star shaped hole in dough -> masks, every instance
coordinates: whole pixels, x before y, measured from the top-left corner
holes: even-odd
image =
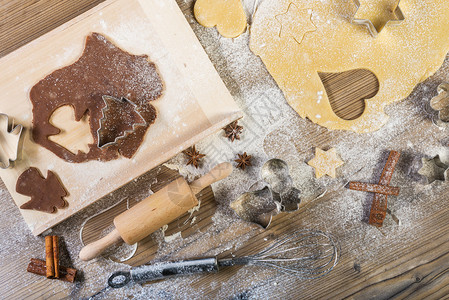
[[[316,27],[312,21],[312,9],[299,9],[294,3],[290,3],[286,12],[282,14],[275,16],[276,20],[280,23],[281,27],[279,33],[279,37],[282,38],[290,37],[296,41],[299,45],[302,41],[306,33],[316,31]]]
[[[314,158],[307,163],[315,169],[316,178],[320,178],[326,175],[336,179],[336,169],[344,164],[344,163],[340,158],[337,153],[335,147],[327,151],[324,151],[316,147],[316,152]]]
[[[399,25],[398,23],[402,21],[403,14],[399,7],[400,0],[379,0],[375,1],[367,0],[353,0],[354,4],[358,7],[357,11],[353,17],[353,23],[359,25],[363,25],[367,26],[370,32],[373,36],[377,36],[387,24],[391,22],[392,25]],[[402,18],[398,18],[399,15]]]

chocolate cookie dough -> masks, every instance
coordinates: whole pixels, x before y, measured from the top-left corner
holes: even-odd
[[[159,75],[155,64],[149,61],[147,55],[132,55],[118,48],[99,33],[93,33],[87,37],[84,51],[80,59],[71,65],[55,71],[36,84],[30,91],[30,98],[33,105],[33,123],[32,134],[34,141],[51,151],[64,160],[78,163],[90,160],[99,160],[106,161],[116,159],[120,155],[130,158],[135,154],[142,142],[146,132],[157,116],[155,107],[149,102],[159,98],[163,91],[163,82]],[[146,125],[137,127],[133,132],[117,142],[104,147],[98,147],[98,137],[97,132],[100,126],[100,120],[103,116],[102,109],[106,106],[101,96],[106,96],[118,98],[126,98],[136,105],[136,110],[145,121]],[[95,143],[89,145],[90,150],[86,153],[79,151],[76,155],[58,144],[49,140],[49,136],[58,134],[60,129],[52,125],[49,120],[56,109],[65,105],[71,105],[75,112],[75,118],[78,122],[87,113],[90,117],[90,129]]]
[[[16,191],[21,194],[31,197],[31,200],[20,206],[21,209],[28,209],[51,213],[55,212],[57,208],[62,208],[68,205],[64,198],[68,195],[67,192],[62,184],[56,174],[49,170],[47,173],[47,179],[43,177],[38,169],[33,167],[31,167],[23,172],[19,177],[16,184]]]

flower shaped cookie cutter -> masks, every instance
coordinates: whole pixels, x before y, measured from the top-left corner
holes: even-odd
[[[439,85],[437,89],[438,95],[434,97],[430,100],[430,107],[434,110],[439,112],[438,117],[440,122],[439,123],[449,124],[449,83],[444,82]],[[435,120],[434,123],[436,123]]]
[[[374,25],[372,21],[368,19],[361,19],[355,18],[356,15],[361,5],[359,0],[353,0],[354,5],[356,6],[356,10],[351,20],[351,23],[357,25],[362,25],[367,27],[371,35],[375,38],[376,38],[383,29],[384,27],[388,25],[393,26],[397,26],[401,24],[405,19],[405,16],[399,6],[400,0],[398,0],[396,5],[393,11],[395,18],[396,19],[391,19],[386,22],[382,27],[378,28]]]
[[[22,146],[23,138],[22,140],[23,126],[19,124],[17,125],[14,124],[14,120],[10,120],[9,116],[0,112],[0,169],[6,169],[12,166],[13,163],[20,158],[20,150]]]
[[[241,218],[246,221],[255,223],[265,228],[269,226],[273,216],[281,212],[289,212],[297,210],[301,201],[299,189],[293,187],[293,181],[290,175],[288,166],[285,161],[278,159],[271,159],[264,164],[261,170],[261,176],[264,182],[268,185],[261,189],[252,192],[248,192],[243,194],[229,205],[237,214]]]

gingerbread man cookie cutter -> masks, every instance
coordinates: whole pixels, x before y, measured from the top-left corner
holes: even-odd
[[[23,126],[19,124],[15,125],[14,120],[10,120],[9,116],[3,113],[0,113],[0,123],[3,122],[0,128],[0,169],[7,169],[12,166],[14,162],[20,158],[20,150],[22,146],[23,138],[22,140]]]
[[[381,28],[377,29],[374,25],[372,21],[368,19],[361,19],[355,18],[356,15],[361,5],[359,0],[352,0],[355,6],[356,6],[356,10],[353,15],[351,21],[352,24],[366,26],[371,35],[375,38],[376,38],[386,25],[393,26],[398,26],[405,20],[405,16],[399,6],[400,0],[398,0],[394,10],[393,11],[394,14],[396,19],[392,19],[387,21]]]
[[[101,111],[102,112],[102,116],[99,121],[100,125],[97,131],[97,144],[98,148],[104,148],[116,144],[121,140],[126,138],[128,135],[133,133],[139,127],[144,127],[148,125],[142,115],[135,109],[134,111],[140,118],[144,122],[136,123],[132,124],[132,130],[126,130],[120,135],[114,138],[114,140],[110,142],[102,143],[101,134],[102,130],[106,129],[104,125],[105,121],[107,117],[105,113],[110,107],[110,102],[115,101],[119,103],[129,103],[136,108],[138,107],[135,103],[128,99],[124,97],[118,98],[106,95],[103,95],[102,98],[105,104],[105,105]]]

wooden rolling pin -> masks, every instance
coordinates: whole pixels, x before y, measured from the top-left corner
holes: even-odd
[[[221,163],[213,168],[210,172],[194,181],[189,185],[183,177],[178,178],[154,194],[143,200],[128,210],[115,217],[114,220],[115,229],[104,237],[99,240],[87,245],[83,247],[79,254],[80,259],[84,261],[90,260],[98,256],[107,248],[115,243],[123,241],[131,245],[143,239],[163,226],[173,221],[198,204],[198,201],[195,195],[211,184],[225,178],[232,173],[233,166],[229,163]]]

